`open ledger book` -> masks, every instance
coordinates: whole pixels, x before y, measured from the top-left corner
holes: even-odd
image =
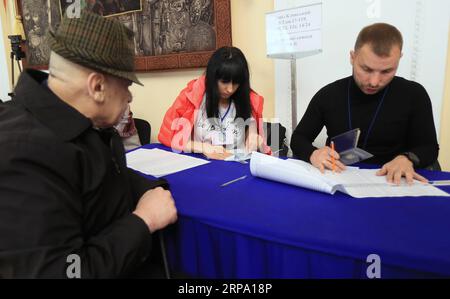
[[[328,171],[324,174],[310,164],[297,160],[284,160],[259,153],[253,152],[251,160],[250,167],[252,175],[266,179],[297,186],[325,193],[333,194],[338,191],[345,193],[355,198],[405,197],[436,196],[449,197],[450,195],[435,187],[417,182],[410,186],[404,182],[401,186],[397,186],[387,183],[385,177],[379,177],[375,175],[378,170],[367,170],[350,168],[341,174],[335,173]]]

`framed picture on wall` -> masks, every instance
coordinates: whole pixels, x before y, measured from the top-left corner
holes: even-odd
[[[232,42],[231,33],[231,21],[230,0],[83,0],[81,9],[88,9],[105,17],[117,19],[134,32],[135,65],[137,71],[145,72],[146,71],[204,67],[215,50],[223,46],[231,46]],[[46,43],[45,36],[48,29],[56,30],[61,21],[61,17],[70,4],[67,0],[16,0],[19,13],[22,18],[26,41],[24,47],[27,57],[24,61],[25,67],[47,69],[50,51]]]
[[[122,0],[100,1],[95,1],[85,0],[83,4],[81,1],[79,6],[86,7],[91,11],[105,17],[118,16],[118,15],[127,14],[134,12],[138,12],[142,11],[142,4],[143,0],[128,0],[120,1]],[[60,8],[61,12],[65,12],[75,1],[59,0]]]

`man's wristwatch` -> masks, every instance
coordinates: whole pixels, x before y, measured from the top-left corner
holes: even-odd
[[[403,156],[404,156],[413,163],[413,166],[416,167],[419,165],[420,161],[420,160],[417,155],[412,152],[406,152],[399,154]]]

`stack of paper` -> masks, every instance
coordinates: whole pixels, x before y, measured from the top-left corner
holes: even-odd
[[[164,176],[199,166],[206,164],[211,162],[205,160],[158,149],[140,149],[126,154],[127,164],[128,167],[135,170],[148,175],[151,175],[158,178]]]
[[[253,153],[250,166],[252,175],[263,178],[331,194],[340,191],[356,198],[402,197],[440,196],[449,197],[450,195],[439,189],[430,185],[421,183],[416,181],[411,187],[404,182],[399,186],[387,183],[385,177],[380,177],[376,176],[377,170],[364,170],[351,168],[344,172],[339,174],[328,171],[324,174],[310,164],[296,160],[283,160],[258,153]]]

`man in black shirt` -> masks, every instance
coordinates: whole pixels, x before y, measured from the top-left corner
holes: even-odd
[[[414,179],[426,182],[427,180],[415,172],[414,168],[424,168],[434,163],[437,159],[439,150],[430,99],[425,89],[420,84],[395,76],[402,54],[403,38],[398,29],[388,24],[380,23],[365,27],[359,35],[351,55],[351,63],[353,67],[353,76],[339,80],[321,89],[313,98],[305,114],[293,134],[291,144],[294,155],[305,161],[309,162],[322,171],[333,168],[332,157],[339,159],[339,154],[328,146],[318,149],[311,145],[325,125],[327,132],[327,145],[331,144],[329,139],[353,129],[359,128],[361,132],[358,146],[374,155],[375,157],[365,162],[384,165],[377,175],[386,176],[388,181],[398,184],[404,176],[410,184]],[[346,167],[338,160],[336,166],[340,172]]]
[[[56,33],[50,33],[48,41],[51,49],[49,75],[42,72],[29,70],[22,74],[15,89],[16,97],[10,102],[0,106],[0,278],[95,278],[146,277],[144,271],[150,276],[154,275],[151,258],[153,233],[176,221],[176,209],[166,181],[150,181],[127,168],[121,139],[112,127],[118,122],[132,99],[129,87],[133,82],[140,84],[133,71],[132,33],[119,22],[90,13],[83,12],[80,18],[64,19]]]

